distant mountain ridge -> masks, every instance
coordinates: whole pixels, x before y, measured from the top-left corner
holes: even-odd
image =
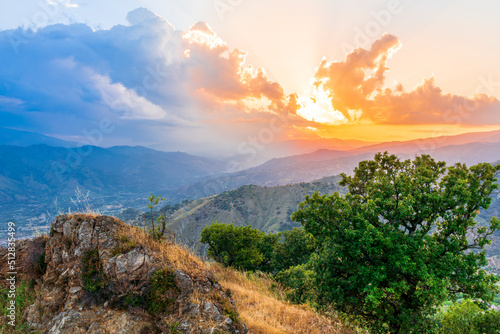
[[[44,145],[36,145],[24,147],[0,145],[0,152],[0,219],[10,219],[17,216],[24,217],[36,208],[42,212],[64,209],[67,213],[70,197],[75,196],[75,189],[79,189],[83,192],[90,191],[91,201],[106,197],[109,205],[115,199],[121,198],[119,202],[131,199],[141,199],[143,203],[146,195],[150,193],[163,194],[168,190],[172,191],[206,176],[220,173],[227,166],[223,162],[179,152],[163,152],[141,147],[131,147],[125,146],[106,148],[91,146],[84,146],[77,149],[69,149]],[[59,209],[54,206],[60,205]]]
[[[33,132],[24,131],[5,128],[0,127],[0,145],[8,145],[26,147],[33,145],[44,144],[49,146],[58,147],[66,147],[64,148],[77,147],[84,145],[83,144],[71,141],[67,141]]]

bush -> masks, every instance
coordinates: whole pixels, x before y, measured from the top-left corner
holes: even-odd
[[[104,272],[99,256],[98,249],[96,248],[94,249],[87,250],[82,258],[82,272],[81,277],[83,284],[85,290],[90,293],[94,293],[98,292],[107,286],[108,280]]]
[[[124,254],[128,252],[136,247],[136,245],[135,241],[131,239],[128,235],[119,235],[117,239],[118,241],[117,245],[111,250],[111,256],[115,256],[120,254]]]
[[[496,334],[500,333],[500,312],[492,310],[485,311],[476,303],[470,300],[465,300],[460,303],[457,303],[446,310],[441,316],[439,323],[441,327],[439,333],[442,334]]]
[[[226,266],[232,266],[239,269],[253,270],[263,261],[263,257],[257,246],[265,234],[249,226],[245,226],[239,227],[232,224],[215,223],[201,230],[201,242],[209,245],[207,255],[216,261]]]
[[[282,271],[275,275],[275,279],[286,289],[286,299],[292,302],[300,304],[309,302],[314,304],[316,299],[316,293],[314,279],[314,272],[308,264],[303,264],[294,266]]]
[[[176,286],[174,280],[174,275],[172,271],[168,269],[161,269],[154,274],[151,278],[149,292],[147,298],[147,309],[150,314],[155,315],[167,312],[171,310],[177,296],[179,295],[180,291]]]

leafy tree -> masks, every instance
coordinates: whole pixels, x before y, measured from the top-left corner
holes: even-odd
[[[297,221],[322,244],[318,255],[312,260],[319,300],[322,305],[329,305],[344,313],[360,317],[377,333],[391,333],[426,332],[431,324],[430,320],[436,306],[460,293],[469,298],[491,300],[498,290],[495,283],[499,280],[480,268],[486,264],[484,246],[490,243],[487,237],[500,227],[496,218],[492,218],[488,227],[477,227],[474,219],[480,210],[488,208],[491,202],[490,194],[497,188],[495,176],[500,168],[482,163],[469,168],[459,163],[449,167],[443,162],[437,162],[428,155],[417,156],[414,160],[402,160],[385,152],[376,154],[374,160],[360,162],[352,177],[342,174],[341,185],[348,187],[349,192],[343,197],[338,193],[321,196],[317,193],[306,197],[291,218]]]
[[[439,333],[446,334],[494,334],[500,332],[500,312],[493,310],[484,310],[476,303],[470,300],[465,300],[460,303],[456,303],[444,312],[440,320],[440,328]]]
[[[282,286],[286,288],[286,298],[293,303],[297,303],[301,304],[309,302],[313,302],[317,299],[314,279],[314,272],[309,263],[305,263],[282,270],[273,277],[282,284]]]
[[[259,241],[257,245],[259,251],[262,255],[263,260],[258,265],[255,269],[265,272],[275,272],[274,263],[274,258],[276,247],[279,245],[280,233],[269,233],[265,234],[263,233],[262,237]]]
[[[211,225],[204,228],[201,232],[201,242],[209,245],[207,253],[209,257],[226,266],[232,266],[239,269],[252,270],[263,261],[263,257],[257,246],[265,234],[251,227],[253,226],[234,226],[233,222],[232,224],[217,223],[216,222]]]
[[[315,240],[311,234],[306,232],[303,228],[292,228],[294,229],[279,233],[281,241],[275,244],[274,249],[272,263],[272,271],[277,272],[299,265],[307,263],[312,253],[316,250],[317,244]]]

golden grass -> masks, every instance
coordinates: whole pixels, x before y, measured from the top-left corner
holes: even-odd
[[[211,269],[222,286],[231,290],[232,296],[240,316],[249,329],[249,333],[259,334],[298,333],[318,334],[323,333],[348,334],[356,333],[340,323],[334,322],[326,317],[316,313],[306,305],[295,305],[283,300],[284,292],[267,274],[248,274],[229,268],[224,268],[217,264],[212,264]]]
[[[203,275],[208,268],[207,264],[195,255],[194,255],[192,251],[185,246],[166,240],[155,240],[143,230],[137,227],[132,227],[126,224],[126,231],[121,232],[130,236],[136,243],[141,245],[150,251],[156,258],[160,260],[161,264],[167,267],[171,267],[182,270],[193,275]]]
[[[155,240],[140,228],[124,224],[122,229],[118,234],[126,234],[133,240],[147,249],[159,260],[162,266],[183,270],[191,275],[200,277],[205,276],[205,271],[209,270],[214,273],[215,277],[224,289],[229,289],[241,319],[246,324],[250,334],[304,333],[311,334],[352,334],[357,333],[338,322],[330,319],[315,312],[307,305],[296,305],[284,300],[284,291],[269,275],[261,273],[249,273],[241,272],[231,268],[225,268],[218,264],[205,262],[195,255],[191,249],[167,240]],[[196,299],[195,295],[191,296]]]

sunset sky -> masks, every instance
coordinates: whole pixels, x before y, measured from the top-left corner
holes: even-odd
[[[59,138],[104,146],[119,145],[142,145],[164,150],[178,150],[198,154],[232,155],[249,153],[251,149],[289,140],[333,138],[378,142],[419,138],[500,129],[500,26],[498,22],[500,2],[484,1],[402,1],[195,0],[178,1],[168,0],[25,0],[17,3],[3,1],[0,6],[0,126],[36,132]]]

